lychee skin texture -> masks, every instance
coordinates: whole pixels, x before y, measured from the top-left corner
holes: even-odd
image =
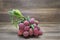
[[[25,26],[24,31],[28,31],[30,28],[30,26]]]
[[[27,21],[24,21],[24,25],[27,26],[29,26],[29,21],[25,20]]]
[[[34,28],[34,36],[38,36],[39,34],[39,32],[37,28]]]
[[[33,23],[34,27],[38,27],[36,26],[38,25],[34,24]]]
[[[40,29],[40,27],[36,27],[38,28],[39,31]]]
[[[19,31],[23,33],[25,31],[23,29],[19,29],[21,30]]]
[[[32,36],[33,34],[33,29],[31,27],[29,30],[29,35]]]
[[[36,26],[38,27],[34,27],[37,28],[39,31],[40,29],[40,27]]]
[[[25,25],[22,23],[19,24],[19,29],[24,29]]]
[[[39,26],[35,24],[33,24],[35,29],[36,28]]]
[[[42,35],[43,33],[40,29],[39,31],[39,35]]]
[[[34,18],[31,18],[29,22],[32,24],[34,24],[35,20]]]
[[[36,27],[39,31],[41,29],[37,26],[39,25],[33,24],[35,29]]]
[[[19,36],[23,35],[23,31],[21,30],[18,31],[18,36]]]
[[[29,32],[28,31],[24,31],[23,35],[24,37],[28,37],[29,36]]]

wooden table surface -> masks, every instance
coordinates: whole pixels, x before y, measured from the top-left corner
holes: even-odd
[[[40,27],[43,32],[43,35],[41,36],[38,37],[40,38],[29,38],[27,39],[20,37],[17,36],[17,30],[19,29],[14,27],[14,26],[7,22],[0,22],[0,40],[60,40],[60,24],[39,24]]]

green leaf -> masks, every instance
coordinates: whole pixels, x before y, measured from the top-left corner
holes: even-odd
[[[22,13],[17,9],[13,9],[14,15],[17,17],[23,17]]]
[[[28,22],[30,19],[29,15],[27,18]]]
[[[13,15],[12,16],[14,15],[13,11],[8,11],[9,15]]]
[[[31,28],[34,29],[34,25],[30,25]]]
[[[22,22],[26,19],[18,9],[14,9],[7,12],[9,13],[12,24],[16,26],[17,29],[17,27],[19,22]],[[13,18],[16,17],[15,19]]]

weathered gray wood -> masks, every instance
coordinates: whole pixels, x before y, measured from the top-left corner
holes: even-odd
[[[40,21],[41,22],[56,22],[60,23],[60,9],[58,8],[40,8],[38,9],[21,9],[21,13],[22,12],[24,16],[28,16],[33,17]],[[10,21],[9,16],[7,12],[9,11],[7,10],[4,12],[5,11],[1,12],[0,13],[0,21],[3,21],[1,22],[6,21]]]
[[[20,11],[24,11],[22,12],[26,17],[28,15],[32,17],[34,17],[40,21],[43,22],[58,22],[56,21],[60,22],[60,8],[59,10],[60,6],[60,0],[0,0],[0,21],[10,21],[9,18],[8,14],[6,12],[11,9],[24,9]],[[52,8],[54,10],[49,10]],[[43,9],[44,10],[41,9],[42,7]],[[6,13],[6,15],[2,15],[5,14]],[[48,10],[47,11],[47,9],[48,9]],[[36,16],[37,16],[37,17],[36,18]]]
[[[9,9],[10,8],[60,8],[60,0],[36,0],[38,1],[34,0],[0,0],[0,3],[2,7],[0,7],[0,10],[3,10],[7,8]]]

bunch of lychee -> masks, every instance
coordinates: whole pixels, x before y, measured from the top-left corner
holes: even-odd
[[[41,27],[38,27],[39,22],[37,21],[33,18],[29,19],[31,20],[24,20],[24,21],[19,23],[19,27],[18,34],[19,36],[28,37],[34,36],[37,37],[42,35],[43,33],[40,28]]]

